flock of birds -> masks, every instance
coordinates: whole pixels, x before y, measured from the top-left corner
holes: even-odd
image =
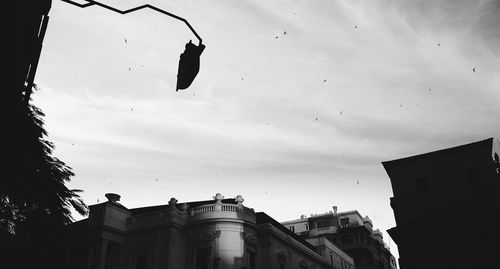
[[[477,67],[473,67],[472,70],[474,73],[477,72]],[[283,32],[283,36],[287,35],[287,31],[285,29]],[[125,44],[128,44],[128,41],[126,37],[124,40]],[[320,121],[319,120],[317,116],[314,120],[314,122]],[[358,25],[354,25],[354,29],[358,29]],[[323,79],[323,83],[327,83],[327,79]],[[340,111],[340,114],[339,114],[341,117],[344,111]],[[442,44],[438,42],[437,45],[438,46],[440,47],[441,45]],[[430,92],[433,90],[430,88],[427,90]],[[277,39],[280,37],[276,36],[275,35],[275,39]],[[358,181],[357,179],[356,184],[359,184],[359,180]],[[269,121],[265,124],[270,125]],[[245,77],[241,77],[242,82],[244,78]],[[131,71],[131,69],[129,66],[128,70]],[[400,107],[403,107],[402,103],[401,105],[400,103]],[[133,108],[131,108],[131,111],[133,111]],[[156,182],[158,182],[158,179],[156,179]],[[99,199],[96,201],[99,202]],[[195,96],[194,92],[193,95],[194,96]],[[342,156],[343,158],[346,156]],[[296,13],[293,14],[296,15]],[[143,65],[140,66],[143,67]],[[74,145],[74,144],[75,143],[71,144]]]
[[[472,70],[475,73],[477,71],[477,67],[473,67]],[[287,35],[287,31],[285,29],[283,32],[283,36]],[[126,44],[128,44],[128,42],[127,38],[124,38],[125,45]],[[358,25],[354,25],[354,29],[358,29]],[[323,79],[323,83],[326,83],[327,81],[327,79]],[[442,43],[438,42],[437,44],[440,48],[441,44]],[[344,111],[340,111],[340,115],[341,117]],[[433,90],[430,88],[427,90],[430,92]],[[318,121],[318,120],[317,116],[314,121]],[[244,79],[244,77],[241,77],[242,82]],[[278,39],[278,36],[275,36],[275,39]],[[128,70],[131,71],[131,69],[129,66]],[[403,107],[402,103],[401,105],[400,103],[400,107]],[[195,96],[195,93],[193,93],[193,96]],[[131,111],[133,111],[133,108],[131,108]],[[265,123],[268,125],[271,123]],[[296,13],[293,14],[296,15]],[[143,65],[140,66],[143,67]]]

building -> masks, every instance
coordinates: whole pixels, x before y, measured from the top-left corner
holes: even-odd
[[[120,268],[131,269],[219,269],[317,269],[338,268],[333,263],[332,255],[340,255],[348,260],[347,255],[327,242],[313,241],[309,242],[301,238],[263,212],[255,213],[253,209],[243,206],[243,198],[239,196],[231,199],[225,199],[219,193],[211,200],[180,203],[174,198],[166,205],[130,209],[119,203],[120,195],[107,193],[108,202],[90,206],[89,218],[68,225],[67,258],[68,268],[105,269],[116,269]]]
[[[398,246],[400,269],[422,268],[500,268],[500,260],[498,256],[500,237],[500,178],[498,174],[498,161],[494,162],[492,157],[493,145],[493,137],[482,141],[382,163],[391,181],[394,196],[389,200],[395,216],[396,227],[387,230]]]
[[[340,268],[351,268],[349,264],[354,263],[356,269],[394,269],[397,267],[395,259],[390,252],[383,240],[382,233],[378,230],[373,230],[373,225],[371,220],[367,217],[362,217],[358,211],[337,212],[337,207],[333,207],[333,211],[323,214],[318,214],[307,217],[303,214],[299,219],[283,222],[281,223],[291,231],[310,242],[313,240],[321,240],[328,241],[351,257],[353,261],[350,261],[344,257],[339,255],[336,258]]]

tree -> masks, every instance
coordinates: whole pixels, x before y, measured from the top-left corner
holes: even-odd
[[[43,113],[39,108],[25,101],[26,88],[17,95],[10,95],[15,98],[8,105],[9,113],[4,132],[4,141],[6,145],[3,178],[0,182],[0,252],[12,261],[23,262],[20,256],[32,258],[28,259],[24,258],[24,262],[30,262],[36,255],[38,267],[43,264],[51,265],[62,260],[62,240],[65,226],[73,221],[69,208],[74,208],[78,213],[85,215],[88,209],[78,194],[82,190],[68,189],[65,185],[74,174],[71,168],[53,155],[54,144],[47,140],[47,133],[44,128]],[[24,267],[17,264],[17,268]]]

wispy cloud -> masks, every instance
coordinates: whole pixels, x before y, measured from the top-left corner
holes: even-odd
[[[500,68],[499,61],[499,1],[347,1],[202,1],[152,2],[170,11],[187,18],[204,39],[207,48],[202,55],[200,73],[188,91],[175,92],[177,64],[185,43],[194,37],[182,23],[148,11],[122,17],[98,8],[81,10],[61,2],[55,1],[36,79],[42,90],[34,96],[36,102],[45,112],[50,139],[56,142],[56,154],[76,170],[73,186],[84,189],[83,197],[91,204],[106,191],[121,192],[128,207],[166,203],[171,195],[183,200],[207,199],[217,191],[228,195],[245,194],[248,203],[258,210],[265,210],[280,220],[294,218],[303,213],[320,212],[335,203],[346,209],[358,209],[368,215],[375,211],[380,217],[375,225],[385,230],[394,224],[388,197],[392,196],[389,180],[379,162],[466,143],[498,135]],[[136,5],[132,2],[115,1],[116,5]]]

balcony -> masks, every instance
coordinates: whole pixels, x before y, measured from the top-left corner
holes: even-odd
[[[255,224],[255,218],[256,218],[254,210],[246,207],[241,204],[230,204],[217,201],[213,204],[207,204],[192,208],[189,212],[189,222],[206,221],[211,220],[226,219],[230,219],[244,221],[249,221]]]

